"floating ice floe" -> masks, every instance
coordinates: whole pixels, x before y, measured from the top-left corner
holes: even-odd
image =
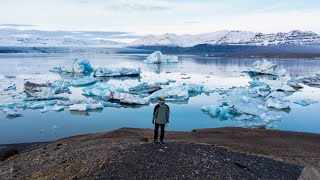
[[[50,70],[53,72],[59,72],[76,73],[89,73],[93,72],[93,69],[91,65],[89,60],[83,60],[77,59],[71,64],[63,67],[57,66],[59,67],[54,67],[54,68]]]
[[[298,78],[298,81],[309,86],[314,87],[320,88],[320,74],[315,74],[315,75],[307,77],[304,77]]]
[[[153,64],[168,63],[178,63],[178,56],[167,55],[163,55],[160,51],[157,51],[151,54],[144,60],[143,59],[143,63]]]
[[[71,81],[70,84],[73,86],[86,86],[96,84],[94,83],[98,82],[98,79],[91,77],[84,77],[86,78],[76,79]]]
[[[116,103],[114,103],[103,101],[100,102],[102,103],[104,107],[114,107],[119,108],[122,106]]]
[[[70,111],[85,111],[90,110],[103,109],[103,107],[104,107],[102,103],[98,102],[100,103],[93,103],[85,104],[87,103],[80,104],[76,104],[72,105],[69,107]]]
[[[302,106],[306,106],[316,103],[318,103],[318,101],[309,99],[300,99],[302,100],[297,100],[293,101],[293,103],[298,104]]]
[[[140,76],[141,72],[141,70],[140,68],[138,69],[118,68],[120,69],[109,69],[102,67],[100,67],[94,70],[94,77],[111,77],[128,76]]]
[[[12,75],[5,75],[5,77],[9,79],[16,78],[16,76]]]
[[[53,106],[58,102],[54,100],[51,101],[41,101],[27,102],[27,108],[32,109],[42,109],[47,106]]]
[[[281,91],[294,92],[297,90],[295,89],[289,85],[287,81],[277,80],[272,80],[262,79],[258,81],[260,82],[268,86],[269,86],[271,91]]]
[[[42,113],[53,111],[61,111],[65,109],[65,106],[46,106],[42,109],[41,110]]]

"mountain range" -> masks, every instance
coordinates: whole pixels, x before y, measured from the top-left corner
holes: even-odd
[[[258,33],[246,31],[234,31],[224,30],[211,33],[202,34],[194,35],[179,35],[167,33],[159,36],[149,35],[140,39],[136,40],[128,45],[133,47],[144,46],[159,46],[182,47],[191,47],[204,44],[211,45],[234,45],[257,46],[287,45],[320,45],[320,35],[310,31],[302,31],[296,30],[285,33],[276,33],[268,34]]]

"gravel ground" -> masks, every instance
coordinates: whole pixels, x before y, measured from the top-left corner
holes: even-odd
[[[19,154],[0,162],[0,179],[297,179],[303,167],[307,165],[318,169],[320,165],[319,159],[320,155],[320,134],[255,129],[233,128],[203,129],[190,132],[183,132],[167,131],[165,139],[167,143],[163,145],[150,143],[152,139],[153,131],[149,129],[122,128],[118,130],[95,134],[91,134],[72,137],[45,144],[37,144],[37,146],[30,144],[24,150],[21,145],[5,145],[10,148],[19,147]]]
[[[268,180],[273,179],[282,180],[296,180],[299,176],[302,170],[301,166],[294,165],[281,162],[266,158],[258,157],[235,152],[229,152],[222,148],[217,148],[209,145],[178,143],[167,143],[163,145],[147,143],[138,145],[125,149],[119,151],[113,159],[113,160],[103,165],[100,170],[88,174],[84,179],[247,179],[255,179]]]

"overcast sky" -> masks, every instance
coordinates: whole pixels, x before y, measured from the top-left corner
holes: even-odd
[[[111,31],[132,32],[140,35],[153,34],[159,34],[168,32],[182,34],[193,34],[211,32],[222,30],[243,30],[266,33],[284,31],[288,31],[296,29],[303,30],[309,30],[320,34],[320,0],[227,0],[223,1],[217,0],[1,0],[0,5],[0,24],[11,24],[19,28],[29,29],[31,28],[55,30],[94,30]],[[24,25],[36,25],[34,26],[19,26],[19,24]]]

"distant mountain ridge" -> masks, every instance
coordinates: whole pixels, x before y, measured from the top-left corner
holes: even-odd
[[[140,46],[159,46],[182,47],[192,47],[198,45],[204,44],[211,45],[230,45],[261,46],[284,45],[320,45],[320,35],[310,31],[303,31],[295,30],[285,33],[280,32],[268,34],[258,33],[247,31],[234,31],[224,30],[211,33],[192,35],[179,35],[168,33],[159,36],[149,35],[142,38],[134,41],[127,46],[139,47]]]

